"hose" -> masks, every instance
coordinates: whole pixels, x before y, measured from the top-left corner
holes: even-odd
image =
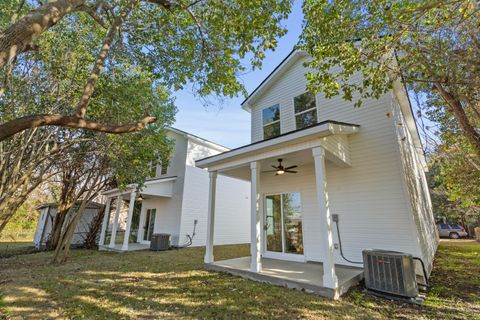
[[[335,221],[337,232],[338,239],[339,243],[340,254],[343,259],[348,262],[354,264],[362,264],[363,266],[363,262],[359,262],[350,260],[345,257],[343,253],[341,238],[340,234],[339,225],[338,221]]]
[[[180,249],[188,247],[192,245],[194,236],[196,235],[196,226],[198,222],[197,220],[194,220],[194,226],[192,234],[192,236],[188,235],[190,234],[185,235],[189,238],[188,243],[184,244],[185,245],[176,246],[172,245],[171,248],[176,249]]]
[[[426,283],[424,284],[419,284],[421,285],[426,287],[426,288],[430,287],[428,285],[428,279],[426,270],[425,265],[422,259],[418,257],[413,257],[414,261],[415,260],[421,261],[420,262],[422,266],[422,269],[424,277]]]

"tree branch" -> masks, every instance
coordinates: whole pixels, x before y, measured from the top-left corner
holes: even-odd
[[[147,125],[156,121],[155,117],[148,116],[135,123],[120,125],[113,125],[103,124],[74,116],[66,116],[59,114],[44,115],[37,115],[22,117],[8,122],[4,124],[0,125],[0,141],[1,141],[17,133],[30,128],[45,126],[59,126],[71,128],[86,129],[94,131],[116,134],[140,131]]]

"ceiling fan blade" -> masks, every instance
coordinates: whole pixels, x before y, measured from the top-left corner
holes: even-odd
[[[278,168],[276,166],[272,165],[273,168],[277,170]]]
[[[293,169],[299,167],[296,165],[292,165],[294,166],[286,167],[285,170],[288,170]]]
[[[285,171],[285,172],[290,173],[298,173],[298,171],[286,170]]]

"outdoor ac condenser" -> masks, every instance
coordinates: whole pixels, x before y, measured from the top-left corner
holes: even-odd
[[[363,255],[364,269],[365,285],[367,289],[376,291],[410,298],[414,298],[418,296],[418,289],[416,279],[415,266],[412,255],[406,253],[382,250],[364,250]]]
[[[161,251],[168,250],[170,247],[170,240],[171,234],[159,233],[157,234],[153,234],[151,239],[150,250],[157,251]]]

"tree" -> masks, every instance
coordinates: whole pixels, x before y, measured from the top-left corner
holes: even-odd
[[[306,64],[313,69],[308,75],[311,90],[324,92],[326,98],[341,94],[345,100],[356,100],[356,106],[360,106],[364,98],[377,98],[391,88],[393,80],[403,79],[409,87],[422,92],[431,92],[444,102],[443,106],[453,117],[476,156],[480,158],[480,133],[477,129],[480,125],[480,69],[477,64],[480,59],[480,10],[478,1],[460,0],[431,0],[399,1],[341,0],[337,1],[317,0],[306,0],[303,6],[306,21],[301,39],[300,47],[309,52],[314,59]],[[353,79],[359,72],[363,78],[359,82]]]
[[[215,94],[231,96],[243,91],[243,87],[237,80],[237,73],[245,69],[240,60],[248,57],[252,66],[260,66],[266,50],[276,47],[276,39],[287,31],[279,24],[289,13],[292,1],[269,0],[258,2],[231,0],[192,1],[142,0],[101,1],[77,0],[55,0],[42,3],[37,7],[27,7],[22,4],[12,15],[26,13],[6,25],[0,36],[0,66],[3,70],[5,78],[23,63],[18,57],[28,60],[45,54],[45,34],[60,29],[73,31],[88,26],[92,35],[71,42],[69,46],[83,45],[89,49],[87,59],[89,68],[83,75],[84,85],[75,92],[75,96],[63,113],[47,113],[32,114],[10,119],[4,119],[0,125],[0,141],[28,128],[50,125],[114,133],[136,132],[157,119],[151,115],[146,115],[138,122],[126,124],[94,118],[87,112],[98,95],[94,95],[100,80],[114,76],[114,71],[119,68],[148,70],[154,80],[171,88],[180,89],[189,83],[195,83],[196,92],[201,96]],[[11,0],[4,5],[12,11]],[[41,60],[47,65],[49,60]]]

